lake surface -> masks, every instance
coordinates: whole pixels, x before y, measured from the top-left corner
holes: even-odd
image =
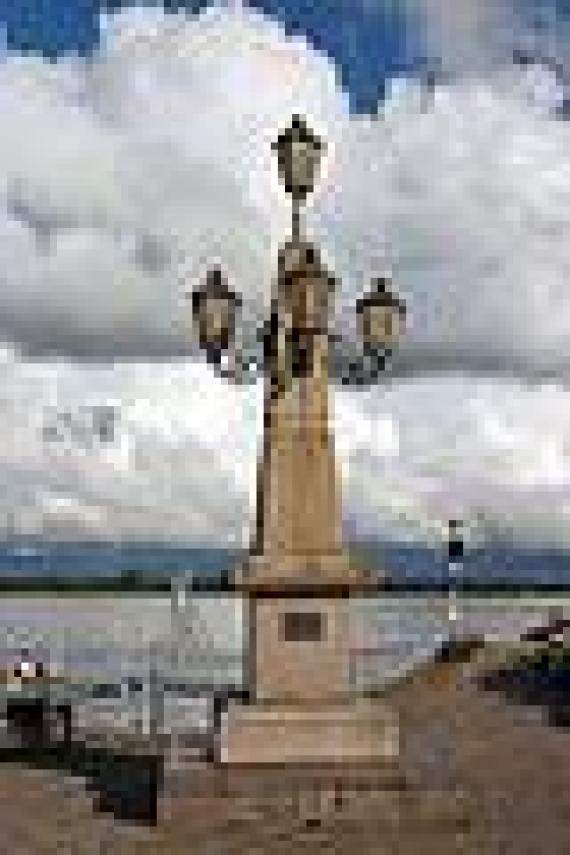
[[[243,612],[240,600],[229,597],[194,595],[174,608],[169,596],[126,595],[84,597],[30,596],[7,596],[0,601],[0,654],[10,653],[29,645],[70,671],[122,670],[148,668],[152,657],[170,661],[176,655],[192,672],[192,667],[205,674],[224,660],[235,663],[243,653]],[[505,639],[517,637],[524,627],[546,620],[552,606],[570,609],[570,597],[482,598],[472,597],[406,596],[396,595],[355,600],[351,615],[351,647],[355,649],[401,649],[403,658],[407,649],[419,649],[438,643],[452,632],[460,634],[483,634]]]
[[[242,685],[243,663],[243,612],[241,601],[228,597],[196,595],[175,606],[169,597],[132,595],[100,597],[8,596],[0,601],[0,657],[12,657],[25,646],[62,669],[72,679],[113,683],[138,682],[147,688],[153,681],[179,687],[166,700],[173,728],[175,719],[184,720],[190,713],[207,718],[212,690]],[[355,600],[351,615],[351,677],[358,685],[388,681],[428,656],[451,634],[479,634],[506,641],[517,638],[526,627],[546,621],[553,606],[570,613],[570,598],[500,598],[407,596],[397,595]],[[144,690],[136,702],[129,700],[127,706],[146,704]],[[116,716],[116,707],[107,699],[108,715]],[[193,697],[201,686],[206,691],[201,700]]]

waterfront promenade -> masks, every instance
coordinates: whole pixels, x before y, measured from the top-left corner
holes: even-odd
[[[176,852],[217,853],[302,851],[317,852],[439,853],[562,853],[570,851],[570,748],[566,730],[549,726],[541,709],[508,703],[501,695],[479,689],[468,666],[440,664],[423,670],[392,693],[392,700],[400,713],[402,749],[397,769],[387,769],[373,787],[334,796],[334,791],[316,796],[308,789],[295,792],[281,772],[272,781],[245,775],[229,783],[205,764],[194,764],[167,785],[170,792],[160,800],[158,825],[154,828],[118,820],[110,814],[94,811],[93,798],[77,780],[67,780],[59,773],[0,766],[0,817],[4,850],[22,853],[141,853]]]

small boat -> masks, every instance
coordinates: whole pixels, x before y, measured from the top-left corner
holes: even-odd
[[[552,643],[570,645],[570,619],[559,616],[542,625],[530,627],[521,637],[521,641],[526,642],[554,644]]]

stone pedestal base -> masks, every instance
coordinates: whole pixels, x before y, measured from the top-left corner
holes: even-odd
[[[395,714],[382,704],[358,699],[345,703],[323,705],[289,704],[282,703],[246,705],[232,704],[222,722],[219,758],[222,765],[236,766],[301,765],[374,765],[397,759],[398,753],[398,728]]]

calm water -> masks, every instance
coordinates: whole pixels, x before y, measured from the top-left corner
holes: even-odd
[[[176,611],[169,597],[118,596],[89,598],[28,596],[3,598],[0,602],[0,657],[11,656],[26,645],[63,668],[64,672],[75,679],[124,683],[129,678],[147,686],[152,679],[187,685],[182,694],[192,695],[195,686],[221,687],[241,684],[243,652],[243,616],[241,606],[230,598],[194,597]],[[351,647],[354,651],[352,675],[359,684],[387,680],[427,656],[451,633],[479,633],[506,640],[516,638],[525,627],[544,621],[553,605],[570,612],[570,598],[460,598],[451,604],[446,598],[415,595],[371,598],[355,602],[351,617]],[[169,699],[171,718],[188,716],[189,704],[198,716],[204,714],[205,702],[181,697],[180,685],[177,699]],[[369,655],[355,655],[364,649]]]
[[[241,655],[243,616],[239,601],[211,596],[195,596],[174,612],[170,598],[141,596],[77,597],[25,596],[0,599],[0,654],[9,653],[29,644],[69,670],[90,672],[105,668],[109,671],[148,668],[151,658],[171,662],[176,655],[188,670],[207,674],[210,668],[220,667],[225,658],[234,668]],[[356,649],[375,648],[396,653],[399,648],[404,659],[407,650],[433,647],[452,630],[461,634],[482,633],[507,638],[516,637],[524,627],[545,620],[552,605],[570,609],[570,598],[457,598],[452,605],[445,597],[416,596],[373,597],[354,601],[351,625],[351,646]]]

